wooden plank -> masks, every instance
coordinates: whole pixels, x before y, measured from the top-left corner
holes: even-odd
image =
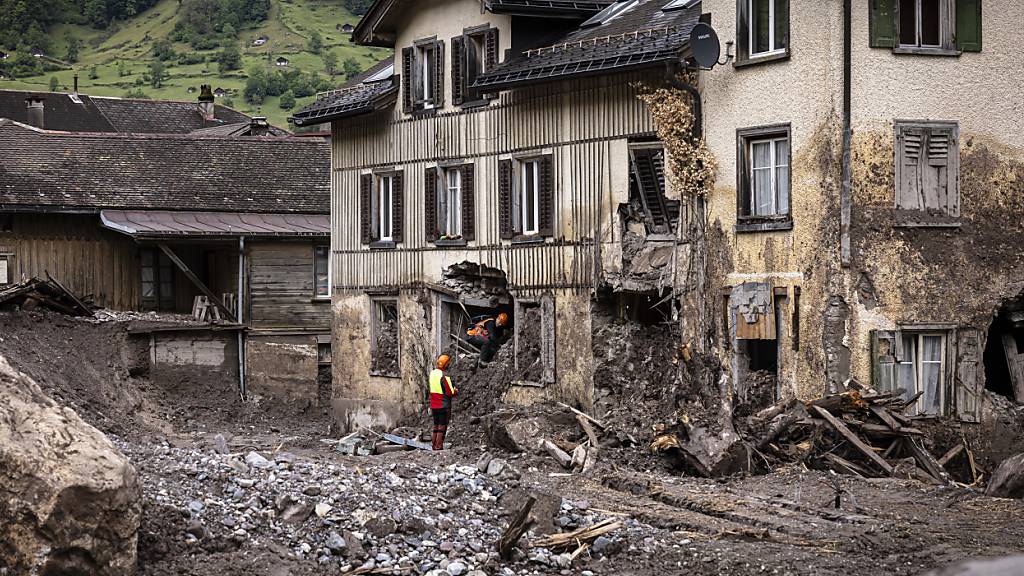
[[[414,439],[407,438],[391,434],[383,434],[383,439],[387,440],[387,441],[397,445],[407,446],[421,450],[432,451],[432,446]]]
[[[964,444],[958,444],[948,451],[941,457],[937,461],[939,465],[944,467],[954,458],[961,453],[964,449]]]
[[[906,438],[904,444],[921,467],[930,475],[940,482],[948,484],[952,482],[948,474],[933,456],[912,438]]]
[[[856,464],[831,453],[827,453],[823,456],[829,463],[833,470],[840,473],[861,477],[871,477],[870,473],[862,467]]]
[[[880,456],[869,446],[862,441],[852,432],[847,427],[844,423],[836,418],[826,410],[818,406],[812,406],[812,409],[822,417],[848,441],[887,474],[892,475],[893,467]]]
[[[64,293],[64,296],[73,302],[75,306],[82,315],[87,316],[93,316],[93,311],[76,297],[72,292],[65,287],[58,281],[51,276],[47,271],[46,276],[49,282],[51,283]]]
[[[526,501],[513,520],[502,534],[496,544],[499,554],[504,559],[509,561],[512,557],[512,553],[520,538],[534,525],[535,521],[530,517],[530,513],[536,501],[536,497],[530,494]]]
[[[606,428],[601,422],[586,414],[562,402],[558,402],[558,405],[569,410],[578,416],[581,416],[589,421],[603,430]]]
[[[869,405],[869,410],[887,425],[895,432],[899,432],[902,426],[893,418],[885,407],[873,405]]]
[[[175,264],[188,279],[202,292],[207,296],[214,305],[224,313],[226,318],[232,322],[236,322],[236,318],[233,312],[222,303],[218,295],[212,292],[188,267],[165,243],[159,243],[158,246]]]
[[[587,418],[577,414],[576,418],[580,425],[583,429],[589,440],[591,446],[597,448],[599,444],[597,436],[593,428]]]

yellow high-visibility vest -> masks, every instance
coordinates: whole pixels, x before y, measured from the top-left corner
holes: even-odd
[[[440,369],[434,368],[430,374],[429,380],[430,390],[431,394],[439,394],[445,396],[442,382],[444,378],[448,380],[448,385],[454,394],[455,388],[448,377],[444,376],[444,372]]]

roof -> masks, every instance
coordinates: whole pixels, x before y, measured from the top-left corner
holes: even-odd
[[[103,210],[100,214],[101,222],[104,227],[139,238],[194,236],[214,237],[223,236],[328,236],[330,232],[330,216],[326,214],[309,215],[299,214],[274,214],[122,210]]]
[[[594,15],[612,4],[616,0],[484,0],[484,7],[492,13],[525,16],[544,16],[548,17],[584,19]]]
[[[7,118],[18,122],[29,123],[26,100],[31,97],[44,99],[44,129],[74,132],[104,132],[185,134],[201,128],[250,121],[249,116],[220,105],[214,107],[215,121],[205,121],[199,111],[197,102],[177,101],[165,101],[88,96],[84,94],[74,95],[66,93],[0,90],[0,118]]]
[[[528,50],[478,77],[474,83],[474,87],[500,89],[552,80],[629,70],[658,65],[670,61],[678,60],[687,48],[691,29],[698,23],[701,11],[700,2],[690,8],[665,11],[661,8],[671,0],[640,0],[637,5],[603,24],[592,26],[580,25],[550,46]]]
[[[245,139],[189,135],[139,135],[50,132],[0,118],[0,210],[98,211],[102,209],[213,211],[228,212],[329,214],[330,146],[319,138],[250,137]]]
[[[377,110],[391,105],[397,100],[398,86],[397,77],[392,74],[382,80],[367,82],[360,79],[371,79],[387,72],[389,66],[393,67],[393,60],[390,58],[379,63],[336,90],[320,94],[314,102],[304,107],[289,118],[290,121],[299,126],[321,123]]]
[[[231,137],[252,136],[252,122],[241,122],[239,123],[229,124],[199,129],[191,132],[192,135],[213,136]],[[269,125],[267,136],[286,137],[292,134],[288,131]]]

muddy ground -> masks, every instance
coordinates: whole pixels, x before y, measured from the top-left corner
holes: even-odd
[[[122,322],[95,323],[48,314],[0,314],[0,353],[91,423],[108,433],[134,462],[144,483],[144,517],[139,543],[140,575],[265,575],[362,573],[531,574],[719,575],[788,574],[802,575],[919,574],[967,558],[1005,555],[1024,552],[1024,502],[984,497],[972,489],[933,486],[911,480],[855,478],[789,465],[766,475],[711,479],[682,476],[645,451],[651,426],[681,406],[691,408],[702,403],[673,348],[662,345],[671,332],[637,339],[636,326],[601,322],[598,355],[629,360],[618,372],[607,377],[596,413],[639,441],[636,446],[603,447],[595,470],[570,475],[550,458],[536,453],[511,454],[487,445],[474,420],[498,405],[484,397],[455,408],[453,449],[440,453],[414,451],[375,456],[345,456],[335,450],[322,413],[269,413],[241,402],[230,383],[197,374],[167,382],[152,380]],[[508,561],[498,560],[493,543],[528,493],[538,496],[536,528],[528,539],[609,519],[622,524],[573,560],[560,550],[525,549]],[[629,353],[600,347],[622,341],[635,346]]]

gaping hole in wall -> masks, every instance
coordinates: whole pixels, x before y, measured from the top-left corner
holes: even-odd
[[[544,369],[542,361],[542,312],[540,304],[536,302],[521,302],[519,306],[519,316],[517,320],[516,343],[516,356],[515,360],[516,376],[515,381],[524,382],[541,383]]]
[[[1001,308],[990,326],[983,359],[984,363],[987,389],[995,393],[1003,395],[1020,403],[1024,401],[1024,296],[1009,302]]]
[[[375,376],[396,377],[400,376],[399,351],[399,320],[397,300],[393,299],[371,299],[372,315],[371,364],[370,373]]]
[[[457,365],[467,359],[474,364],[491,362],[504,344],[511,339],[514,312],[511,297],[508,292],[506,275],[502,270],[469,262],[465,262],[448,267],[443,276],[442,285],[448,292],[442,299],[439,332],[439,348],[454,358]]]
[[[678,308],[678,299],[664,296],[656,292],[639,293],[631,292],[615,292],[618,319],[626,320],[647,326],[667,324],[674,322],[675,312]]]

